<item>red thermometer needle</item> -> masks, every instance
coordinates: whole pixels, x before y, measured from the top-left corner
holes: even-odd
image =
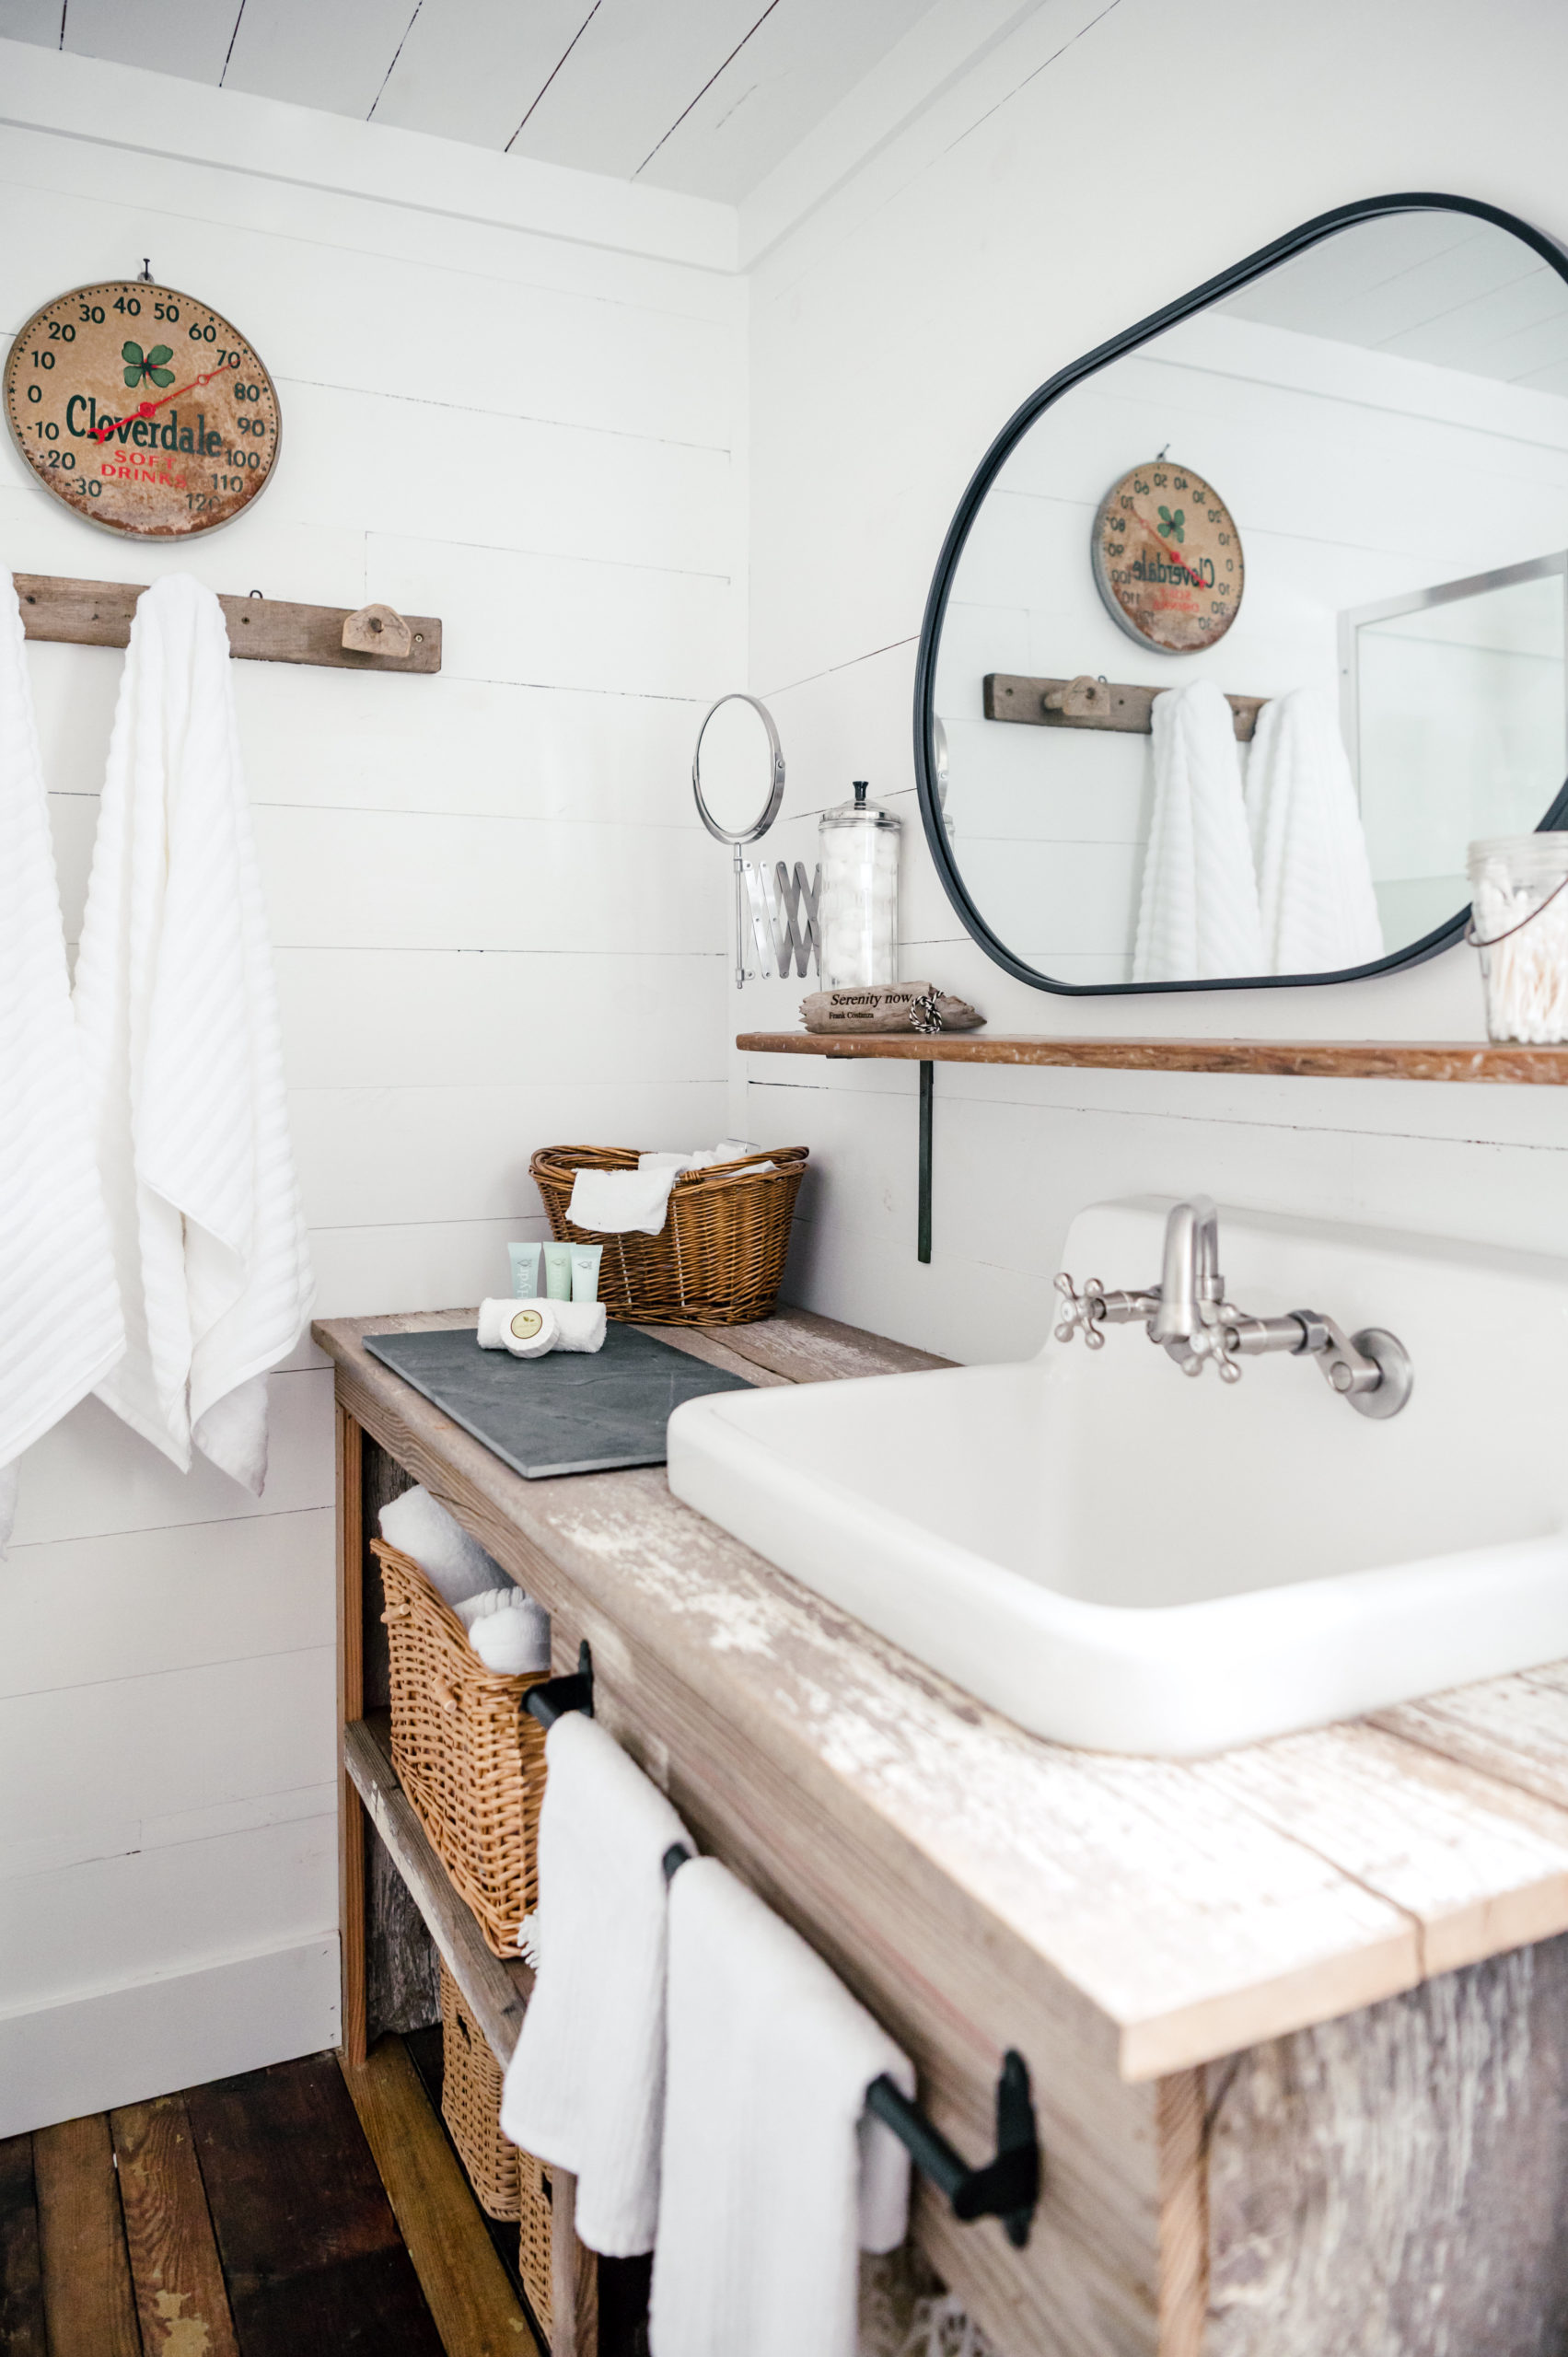
[[[122,418],[108,420],[90,431],[90,438],[97,438],[101,442],[107,441],[122,425],[134,422],[137,418],[150,418],[160,408],[203,386],[227,371],[233,364],[226,363],[200,376],[185,387],[178,387],[157,401],[145,401]]]

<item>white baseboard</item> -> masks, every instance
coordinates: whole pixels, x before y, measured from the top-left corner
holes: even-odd
[[[161,2095],[335,2046],[340,2033],[339,1945],[335,1932],[285,1949],[234,1959],[0,2018],[0,2138]]]

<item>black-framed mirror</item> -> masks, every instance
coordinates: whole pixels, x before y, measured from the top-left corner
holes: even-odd
[[[916,669],[914,750],[925,836],[947,894],[970,935],[1016,979],[1063,994],[1299,985],[1355,979],[1420,962],[1458,939],[1469,916],[1468,843],[1568,823],[1568,257],[1540,231],[1481,201],[1416,192],[1351,203],[1310,221],[1053,376],[1009,420],[975,472],[944,542],[927,601]]]

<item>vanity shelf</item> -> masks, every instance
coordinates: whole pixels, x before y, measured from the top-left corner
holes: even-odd
[[[735,1044],[744,1051],[819,1055],[833,1058],[1142,1071],[1568,1086],[1568,1044],[1545,1046],[1458,1041],[1252,1041],[1223,1039],[1083,1038],[977,1033],[927,1036],[897,1034],[830,1036],[799,1032],[741,1032]]]

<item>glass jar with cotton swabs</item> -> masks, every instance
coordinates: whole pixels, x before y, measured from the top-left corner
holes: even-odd
[[[1480,953],[1485,988],[1488,1033],[1493,1040],[1540,1044],[1568,1041],[1568,831],[1542,831],[1527,835],[1479,841],[1470,845],[1468,860],[1473,904],[1468,937]]]

